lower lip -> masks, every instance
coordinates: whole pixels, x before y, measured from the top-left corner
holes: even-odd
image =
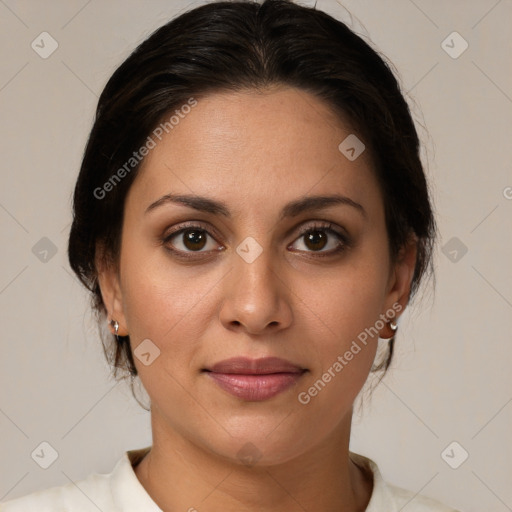
[[[249,401],[260,401],[268,399],[284,391],[297,383],[303,373],[286,373],[264,374],[253,375],[241,374],[227,374],[211,372],[207,372],[210,377],[223,389],[236,397]]]

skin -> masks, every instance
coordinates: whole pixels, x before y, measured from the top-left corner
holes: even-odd
[[[146,338],[159,348],[160,354],[149,366],[134,358],[140,378],[151,400],[152,450],[135,469],[137,478],[162,510],[239,511],[364,511],[372,493],[372,479],[349,459],[350,428],[353,404],[368,375],[377,350],[376,336],[305,406],[296,397],[313,385],[361,333],[395,305],[407,306],[417,249],[411,241],[395,263],[390,261],[382,197],[368,150],[350,162],[337,147],[353,131],[320,100],[302,90],[283,86],[259,91],[216,93],[199,99],[197,106],[149,153],[126,198],[119,268],[102,266],[98,259],[100,288],[109,316],[120,322],[119,335],[129,334],[133,351]],[[232,356],[278,356],[308,369],[297,384],[274,397],[260,402],[239,399],[222,390],[202,369]],[[342,203],[280,220],[280,211],[286,203],[308,196],[342,194],[363,206],[365,213]],[[144,214],[149,204],[168,193],[193,194],[224,202],[232,217],[202,212],[183,205],[168,203]],[[298,229],[314,225],[313,221],[331,222],[334,229],[346,230],[351,241],[342,252],[321,258],[337,246],[337,236],[322,230],[326,246],[310,244]],[[178,227],[188,220],[210,233],[203,248],[185,243],[182,234],[162,243],[173,227]],[[263,252],[250,264],[235,251],[246,237],[255,238]],[[253,465],[246,465],[237,453],[250,442],[257,459]],[[193,254],[193,260],[181,259],[166,250],[165,246]],[[387,339],[393,334],[386,323],[379,336]]]

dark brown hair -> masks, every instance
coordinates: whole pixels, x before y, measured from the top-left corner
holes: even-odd
[[[412,299],[423,276],[432,272],[432,251],[436,230],[427,184],[419,153],[419,140],[409,109],[390,66],[362,39],[341,22],[321,11],[295,4],[287,0],[266,0],[261,3],[250,1],[223,1],[210,3],[186,12],[160,28],[135,49],[110,78],[99,99],[94,124],[88,140],[74,194],[74,216],[69,238],[68,255],[71,267],[92,295],[92,305],[99,322],[106,322],[105,310],[98,283],[95,259],[98,242],[105,246],[104,261],[115,265],[119,258],[125,198],[141,164],[130,160],[163,118],[191,100],[214,92],[264,88],[274,85],[289,85],[308,92],[325,101],[351,128],[364,143],[372,156],[375,172],[383,192],[386,222],[392,262],[412,233],[418,238],[418,252],[411,290]],[[137,375],[128,336],[115,339],[110,333],[107,340],[103,339],[103,348],[116,377],[118,367],[133,377]],[[388,355],[381,369],[387,370],[393,354],[393,337]],[[123,179],[113,179],[124,167]]]

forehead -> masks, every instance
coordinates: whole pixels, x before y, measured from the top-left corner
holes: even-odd
[[[135,207],[143,208],[163,194],[174,192],[216,197],[232,204],[234,213],[242,214],[243,206],[269,209],[271,200],[286,200],[310,194],[344,193],[359,202],[372,199],[378,192],[369,154],[365,151],[356,159],[351,161],[340,151],[339,146],[348,136],[354,136],[349,125],[333,112],[331,108],[318,98],[302,90],[288,87],[278,87],[268,90],[215,93],[198,99],[196,106],[176,117],[174,126],[163,134],[146,157],[132,186],[127,200]]]

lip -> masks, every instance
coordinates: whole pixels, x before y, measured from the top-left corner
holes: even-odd
[[[270,357],[255,359],[240,357],[234,357],[217,363],[210,367],[203,370],[211,378],[224,390],[234,396],[247,401],[261,401],[271,398],[284,391],[295,384],[307,370],[286,360],[275,357]]]

